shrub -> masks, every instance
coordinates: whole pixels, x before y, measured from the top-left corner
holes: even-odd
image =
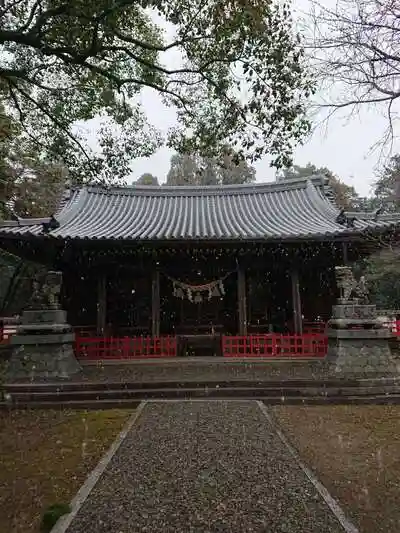
[[[69,504],[61,503],[57,503],[48,507],[43,514],[41,524],[41,533],[49,533],[56,523],[60,517],[70,512],[71,512],[71,508]]]

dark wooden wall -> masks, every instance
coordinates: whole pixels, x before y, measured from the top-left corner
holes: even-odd
[[[107,330],[116,334],[170,334],[190,329],[194,332],[203,326],[215,326],[222,331],[234,334],[247,328],[248,332],[267,332],[271,323],[274,331],[294,331],[293,278],[293,268],[297,268],[301,309],[305,320],[314,321],[320,316],[328,320],[335,296],[334,265],[342,262],[342,250],[328,245],[302,248],[294,246],[285,248],[280,246],[266,250],[261,254],[242,249],[192,250],[169,252],[152,251],[150,255],[118,257],[109,251],[85,261],[81,256],[75,268],[71,259],[64,270],[63,304],[68,309],[68,317],[72,325],[94,325],[102,319],[99,315],[100,278],[106,275],[106,297],[100,309],[104,310],[104,323]],[[225,295],[204,300],[201,304],[191,303],[186,297],[182,300],[173,295],[173,285],[169,277],[193,284],[205,283],[224,277]],[[244,273],[241,287],[238,283],[238,265]],[[155,284],[155,268],[159,273],[159,288]],[[159,310],[155,309],[154,303],[158,298],[159,290]],[[240,308],[240,302],[244,302],[245,307]]]

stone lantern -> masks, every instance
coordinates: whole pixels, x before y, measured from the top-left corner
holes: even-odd
[[[357,282],[354,277],[351,267],[345,266],[335,267],[336,282],[340,292],[340,296],[332,310],[332,317],[328,324],[328,360],[332,371],[336,374],[347,376],[352,375],[369,377],[380,376],[391,376],[398,373],[396,361],[392,356],[389,345],[390,331],[378,318],[376,306],[369,303],[368,288],[364,276]]]
[[[28,379],[32,380],[58,378],[68,378],[82,370],[75,357],[73,347],[75,335],[67,321],[66,311],[61,309],[59,299],[62,282],[62,276],[61,272],[50,271],[43,275],[33,279],[33,289],[31,298],[26,309],[23,313],[21,323],[18,327],[16,334],[11,337],[11,342],[13,349],[6,377],[10,380]]]

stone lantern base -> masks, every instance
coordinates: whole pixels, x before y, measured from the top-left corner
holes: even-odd
[[[25,311],[22,316],[22,324],[18,327],[16,335],[10,337],[13,348],[6,375],[8,381],[22,380],[59,379],[67,379],[81,371],[81,367],[75,357],[73,347],[75,336],[66,320],[66,312],[62,310],[41,309]]]
[[[399,374],[398,364],[392,355],[389,344],[390,334],[389,330],[383,327],[377,318],[376,305],[360,304],[357,299],[344,301],[339,300],[337,305],[333,306],[332,318],[328,323],[328,351],[327,358],[332,374],[347,376],[354,375],[366,377],[391,376]]]
[[[347,376],[354,375],[366,377],[391,376],[399,373],[398,364],[392,355],[389,345],[389,333],[384,330],[373,331],[370,333],[366,331],[354,331],[328,330],[328,351],[327,358],[332,374]]]

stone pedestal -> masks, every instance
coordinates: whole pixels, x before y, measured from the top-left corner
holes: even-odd
[[[75,357],[73,347],[75,336],[67,322],[66,314],[64,310],[59,309],[53,298],[50,299],[51,306],[45,307],[49,303],[46,298],[40,299],[36,290],[34,306],[23,312],[21,323],[17,330],[16,334],[11,337],[11,344],[13,348],[7,371],[6,378],[9,381],[25,379],[33,380],[48,379],[66,379],[81,371],[81,367]],[[51,272],[49,277],[59,279],[58,273]],[[49,291],[53,296],[58,292],[51,286]]]
[[[398,373],[396,361],[392,356],[389,344],[390,333],[377,318],[376,306],[368,304],[360,304],[357,299],[349,300],[339,299],[337,305],[333,306],[332,318],[328,323],[328,353],[327,358],[332,374],[347,376],[372,377],[393,375]]]

